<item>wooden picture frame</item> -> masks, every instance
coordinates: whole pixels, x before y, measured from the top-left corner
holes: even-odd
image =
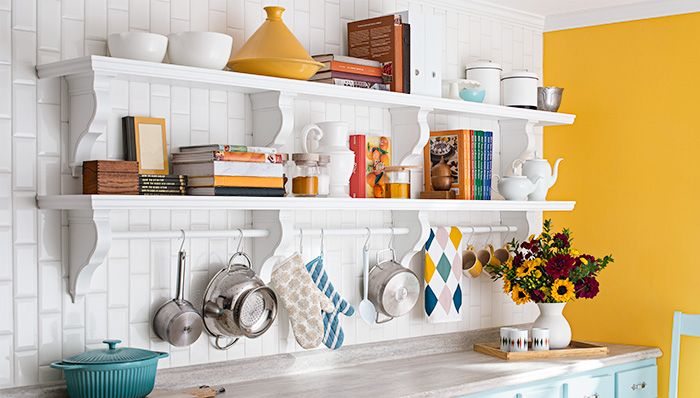
[[[453,179],[452,189],[455,193],[455,198],[460,199],[472,199],[471,186],[472,175],[471,174],[471,142],[472,130],[448,130],[446,131],[435,131],[430,133],[430,137],[424,149],[424,180],[425,184],[424,189],[425,192],[433,192],[431,181],[431,169],[436,164],[444,157],[446,162],[451,168]],[[438,154],[431,152],[437,142],[444,146],[443,151]]]
[[[161,118],[139,117],[124,117],[123,124],[125,140],[125,147],[127,160],[137,160],[140,174],[152,174],[165,175],[169,174],[168,152],[166,138],[165,119]]]

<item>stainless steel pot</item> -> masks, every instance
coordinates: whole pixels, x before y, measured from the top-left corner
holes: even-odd
[[[396,317],[402,316],[409,312],[414,307],[418,300],[420,291],[420,283],[418,278],[414,272],[395,261],[393,249],[388,249],[391,253],[391,258],[383,261],[379,261],[383,251],[377,254],[377,264],[369,271],[369,299],[374,305],[377,310],[376,323],[384,323],[389,321]],[[384,317],[380,321],[380,314]]]
[[[202,309],[205,330],[211,335],[215,337],[214,347],[222,350],[227,349],[237,342],[240,337],[254,338],[260,336],[272,325],[277,313],[277,298],[273,290],[265,285],[252,269],[250,259],[245,253],[237,252],[230,258],[228,266],[220,270],[209,283],[204,293]],[[233,340],[224,345],[220,342],[225,338],[232,338]],[[234,263],[237,258],[244,258],[246,263]]]

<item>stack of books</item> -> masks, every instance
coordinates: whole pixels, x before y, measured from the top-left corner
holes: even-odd
[[[139,193],[142,195],[185,195],[187,184],[187,176],[174,174],[170,175],[143,174],[139,176]]]
[[[284,184],[284,156],[277,153],[275,148],[261,147],[251,147],[239,145],[224,145],[214,144],[180,147],[180,153],[173,153],[172,158],[173,169],[174,173],[187,176],[187,194],[192,195],[219,196],[254,196],[281,197],[285,195]]]
[[[134,161],[99,160],[83,161],[82,174],[83,172],[83,194],[118,194],[137,195],[139,191],[138,163]]]
[[[382,67],[381,63],[377,61],[353,57],[331,54],[312,56],[316,61],[325,64],[310,80],[322,83],[363,88],[382,90],[386,91],[389,90],[389,84],[385,84],[382,75]]]

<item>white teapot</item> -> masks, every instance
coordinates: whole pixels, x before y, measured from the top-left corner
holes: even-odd
[[[521,201],[528,201],[528,196],[538,189],[543,184],[543,180],[538,177],[534,183],[524,176],[505,176],[501,177],[495,176],[498,180],[498,191],[506,200]]]
[[[518,165],[522,165],[522,175],[527,177],[532,182],[536,182],[539,178],[543,181],[534,191],[528,195],[528,199],[532,201],[545,201],[549,189],[556,183],[558,176],[558,167],[563,158],[560,158],[555,161],[553,169],[546,159],[538,158],[525,160],[517,159],[512,163],[514,172]]]

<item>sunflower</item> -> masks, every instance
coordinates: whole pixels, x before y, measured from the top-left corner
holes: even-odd
[[[530,301],[530,298],[528,294],[525,290],[518,286],[513,286],[512,291],[512,299],[516,304],[521,305],[519,304],[524,304]],[[573,287],[572,285],[572,289],[573,291]]]
[[[567,302],[571,300],[575,297],[575,289],[574,285],[570,280],[566,279],[557,279],[554,283],[551,288],[551,292],[552,298],[555,302]]]
[[[503,292],[509,295],[512,289],[511,282],[507,279],[504,278],[503,281]]]
[[[537,267],[542,264],[542,260],[538,258],[537,259],[525,261],[522,266],[518,267],[516,271],[516,275],[520,278],[532,275],[537,273]],[[538,278],[540,276],[534,275]],[[541,277],[541,273],[540,274]]]

